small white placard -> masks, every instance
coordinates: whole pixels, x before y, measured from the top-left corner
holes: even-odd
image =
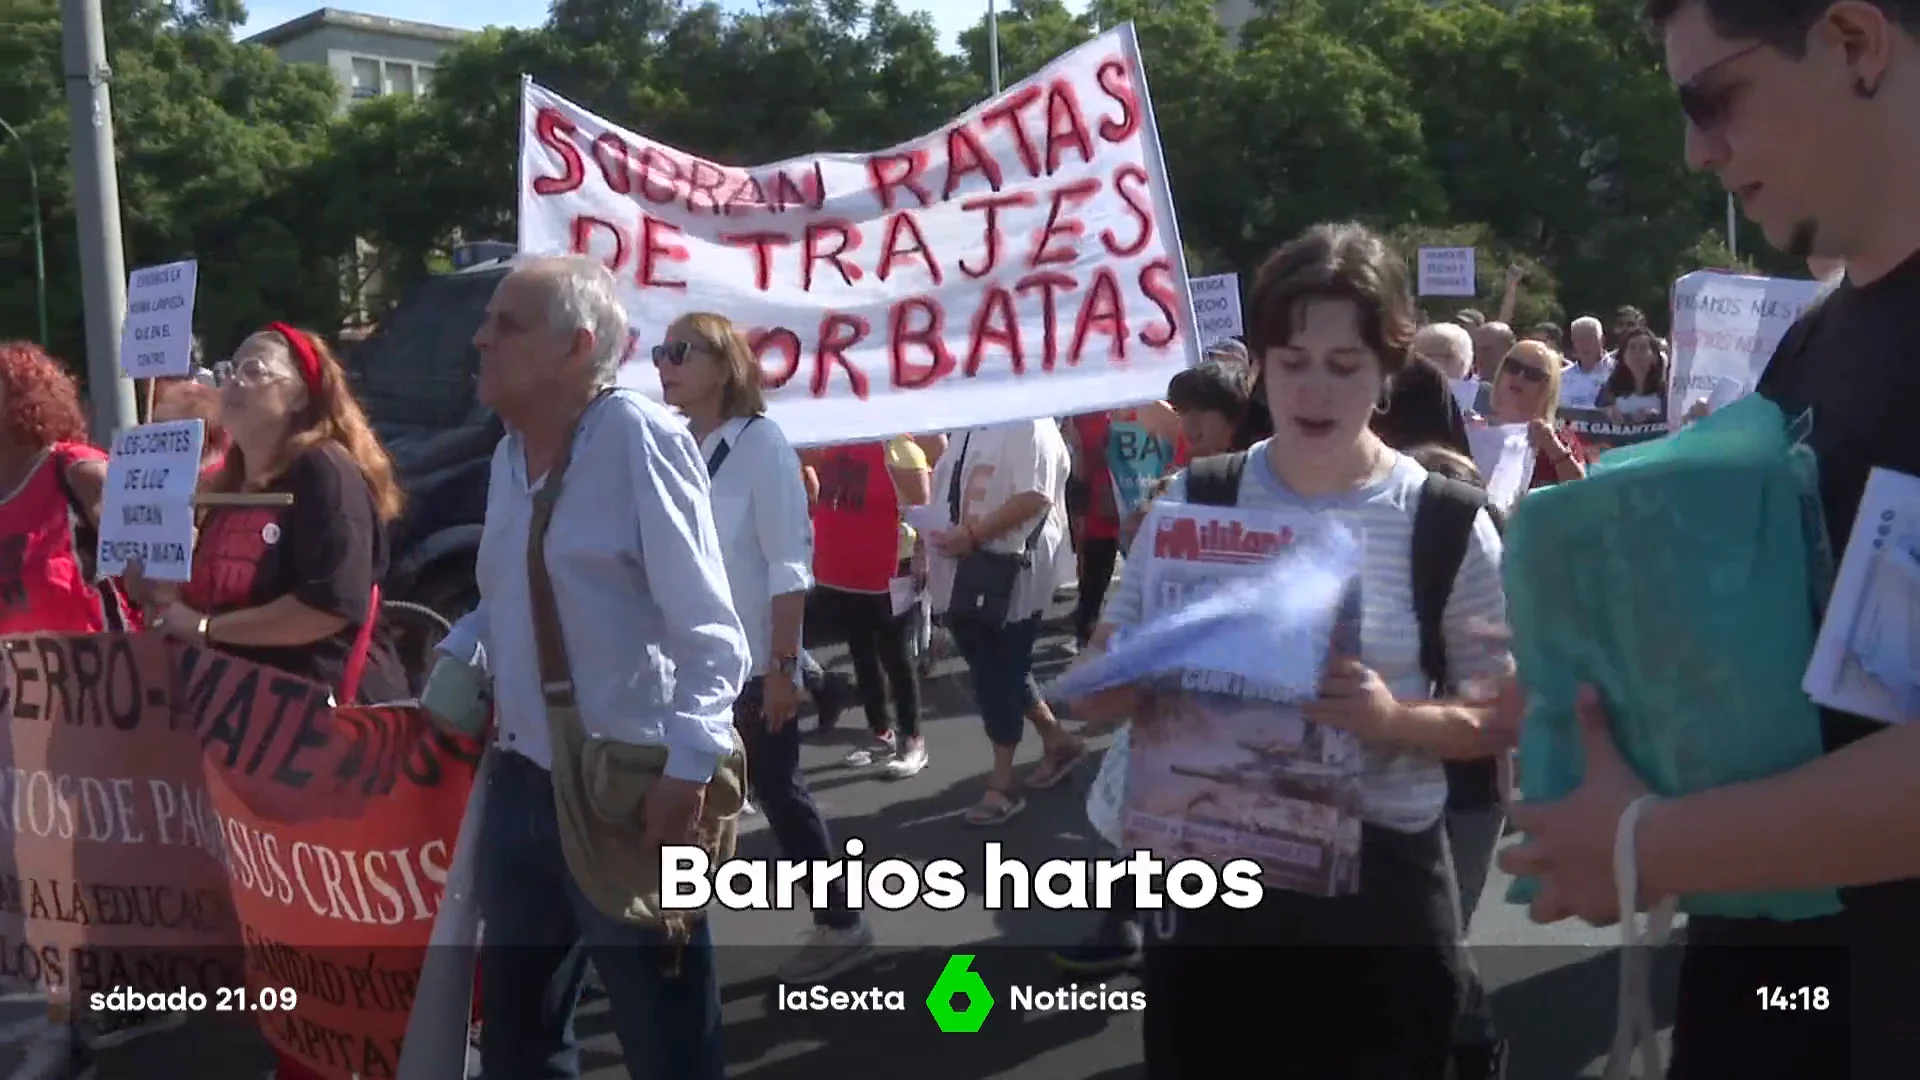
[[[1476,295],[1475,278],[1476,249],[1472,247],[1423,247],[1419,249],[1418,290],[1420,296],[1455,297],[1472,297]]]
[[[1219,341],[1239,336],[1243,331],[1243,317],[1237,272],[1190,279],[1190,290],[1195,312],[1198,339],[1202,348]]]
[[[197,283],[197,261],[189,260],[133,270],[127,289],[128,304],[120,348],[122,371],[130,378],[184,377],[193,373],[193,314]]]
[[[97,563],[101,576],[122,575],[129,560],[140,560],[146,578],[180,583],[189,579],[195,531],[193,500],[198,480],[204,437],[203,421],[194,419],[137,426],[119,435],[112,448],[101,514]]]

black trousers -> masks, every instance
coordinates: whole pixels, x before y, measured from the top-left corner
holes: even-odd
[[[1702,917],[1690,918],[1679,983],[1669,1080],[1796,1080],[1833,1077],[1837,1080],[1903,1080],[1920,1074],[1920,953],[1912,911],[1855,910],[1833,917],[1794,923]],[[1795,1009],[1761,1008],[1760,989],[1776,988],[1796,1004]],[[1807,988],[1808,1004],[1800,1004],[1799,989]]]
[[[1118,560],[1118,540],[1114,538],[1100,539],[1082,539],[1081,544],[1077,605],[1074,616],[1074,626],[1078,642],[1083,645],[1090,639],[1093,629],[1097,624]]]
[[[1367,827],[1361,858],[1362,889],[1352,896],[1328,899],[1269,889],[1258,907],[1244,912],[1225,909],[1143,911],[1148,944],[1143,982],[1148,1000],[1143,1029],[1148,1080],[1177,1080],[1238,1074],[1257,1061],[1259,1075],[1327,1080],[1446,1080],[1464,965],[1457,930],[1453,879],[1446,860],[1444,829],[1438,825],[1414,835]]]
[[[920,689],[912,655],[913,620],[909,614],[894,616],[889,594],[856,592],[819,586],[811,594],[811,613],[847,643],[857,688],[871,731],[879,735],[897,727],[899,736],[911,739],[919,735]],[[894,710],[891,719],[888,713],[889,697]],[[909,572],[903,563],[901,573]]]

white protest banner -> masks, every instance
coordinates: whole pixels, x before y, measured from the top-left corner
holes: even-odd
[[[1476,249],[1472,247],[1421,247],[1418,252],[1418,296],[1471,297],[1476,296],[1475,275]]]
[[[189,580],[195,529],[193,506],[204,440],[203,421],[196,419],[141,425],[125,431],[115,440],[110,456],[98,535],[97,566],[102,577],[123,574],[129,560],[140,560],[145,576],[155,580],[181,582]]]
[[[1203,348],[1219,341],[1240,336],[1243,332],[1243,316],[1238,273],[1191,278],[1191,292],[1199,343]]]
[[[529,81],[523,86],[518,207],[520,249],[530,254],[590,253],[615,271],[635,333],[620,381],[658,398],[658,375],[634,344],[657,342],[676,316],[705,310],[723,315],[745,330],[761,366],[771,415],[795,445],[820,445],[1129,406],[1161,397],[1172,374],[1198,361],[1189,289],[1143,71],[1131,24],[1109,30],[925,138],[879,152],[823,154],[747,168],[716,164],[618,127]]]
[[[121,369],[129,378],[144,379],[191,375],[193,338],[192,321],[197,282],[197,261],[188,260],[135,270],[129,276],[127,307],[120,348]]]
[[[1673,287],[1673,366],[1667,414],[1670,428],[1680,428],[1693,404],[1705,400],[1713,410],[1754,390],[1781,337],[1818,294],[1822,284],[1811,280],[1771,278],[1702,270],[1686,274]]]

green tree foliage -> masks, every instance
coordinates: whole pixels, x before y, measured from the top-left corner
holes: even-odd
[[[333,282],[332,238],[312,232],[289,184],[324,149],[339,90],[324,68],[285,65],[264,49],[234,43],[230,29],[242,14],[234,3],[183,4],[122,0],[107,5],[109,55],[126,261],[129,268],[194,256],[201,262],[196,323],[213,351],[230,347],[245,331],[272,317],[328,326],[339,322],[339,290]],[[35,324],[25,154],[30,152],[40,175],[40,211],[45,223],[54,351],[84,368],[80,276],[68,150],[68,113],[63,80],[60,23],[57,0],[13,0],[0,15],[0,113],[21,133],[23,144],[0,147],[0,334],[31,338]]]
[[[347,308],[380,311],[407,283],[444,265],[447,249],[465,239],[512,239],[519,88],[523,74],[638,132],[726,163],[765,162],[816,151],[877,149],[930,131],[986,97],[990,80],[986,19],[943,44],[928,19],[887,0],[768,0],[741,12],[677,0],[554,0],[546,26],[481,33],[443,58],[428,97],[371,102],[336,116],[339,90],[321,68],[288,66],[230,35],[241,11],[235,0],[109,0],[108,20],[129,266],[192,255],[201,259],[200,327],[217,350],[270,313],[332,327]],[[1680,119],[1656,49],[1618,0],[1269,0],[1237,35],[1222,31],[1210,0],[1013,0],[998,16],[999,63],[1008,86],[1104,28],[1132,21],[1141,45],[1184,247],[1195,270],[1252,272],[1271,247],[1317,220],[1358,219],[1386,230],[1412,261],[1421,244],[1472,243],[1479,251],[1482,309],[1497,306],[1509,262],[1528,268],[1516,321],[1522,325],[1630,304],[1660,312],[1673,277],[1702,265],[1725,265],[1723,201],[1712,180],[1689,173],[1680,159]],[[56,0],[13,0],[0,15],[0,112],[23,136],[0,151],[0,335],[30,335],[34,324],[25,151],[40,165],[58,349],[78,356],[80,311]],[[1747,228],[1741,251],[1770,272],[1798,273]]]

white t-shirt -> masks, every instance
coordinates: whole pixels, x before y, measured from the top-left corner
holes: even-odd
[[[954,433],[932,476],[932,503],[946,511],[955,470],[960,468],[959,505],[961,521],[980,520],[1020,493],[1038,492],[1048,498],[1051,504],[1033,552],[1031,570],[1020,577],[1010,604],[1009,618],[1016,621],[1040,614],[1050,601],[1064,560],[1070,560],[1064,490],[1070,470],[1068,449],[1057,426],[1050,420],[1029,420],[977,427]],[[936,613],[947,611],[950,602],[956,563],[929,546],[929,589]],[[991,550],[1018,554],[1041,517],[1037,514],[985,545]]]
[[[1588,409],[1594,408],[1597,395],[1613,372],[1614,362],[1611,358],[1604,358],[1589,371],[1582,369],[1577,362],[1571,363],[1561,372],[1560,398],[1558,403],[1561,407]]]

